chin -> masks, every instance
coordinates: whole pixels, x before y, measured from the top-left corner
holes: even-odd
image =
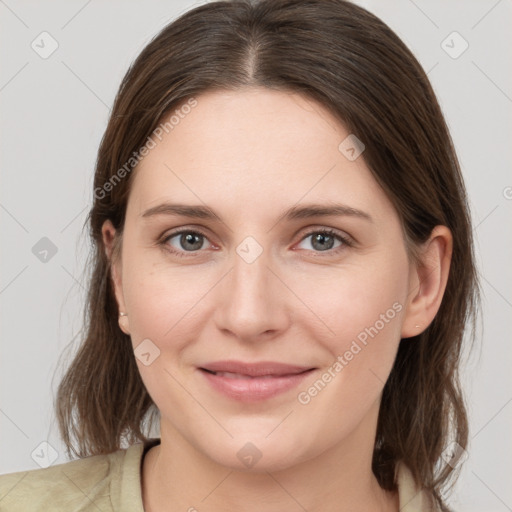
[[[244,435],[236,435],[226,443],[219,443],[218,438],[207,446],[203,446],[201,451],[216,463],[232,470],[251,473],[257,473],[272,472],[284,470],[309,458],[305,453],[297,451],[296,443],[287,438],[289,442],[277,435],[272,439],[264,437],[268,434],[260,433],[256,436]]]

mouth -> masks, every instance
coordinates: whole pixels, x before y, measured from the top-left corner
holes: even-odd
[[[299,372],[295,373],[281,374],[271,374],[254,376],[241,373],[235,373],[231,372],[223,371],[216,372],[205,368],[200,368],[200,370],[204,371],[213,375],[234,379],[266,379],[282,377],[288,377],[302,374],[314,370],[314,368],[309,369]]]
[[[202,365],[200,369],[216,375],[220,375],[233,378],[244,376],[251,378],[268,376],[275,377],[280,377],[294,375],[313,369],[311,366],[302,365],[293,365],[284,363],[269,361],[255,362],[251,363],[247,362],[232,360],[216,361]]]
[[[269,399],[291,390],[296,387],[306,378],[314,372],[317,368],[296,369],[283,374],[283,369],[273,373],[268,369],[265,372],[261,367],[257,370],[253,368],[252,373],[260,373],[260,375],[251,375],[247,374],[248,369],[241,372],[214,370],[210,368],[199,367],[198,369],[212,389],[230,399],[243,402],[250,403],[258,402]]]

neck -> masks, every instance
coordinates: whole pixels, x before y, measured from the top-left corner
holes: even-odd
[[[161,422],[161,443],[149,450],[143,462],[142,489],[145,512],[193,511],[205,508],[212,512],[227,512],[243,510],[247,512],[261,512],[263,505],[265,512],[279,512],[291,510],[306,510],[310,512],[361,512],[370,510],[382,512],[394,512],[399,510],[398,494],[382,490],[371,470],[371,464],[377,417],[374,410],[372,415],[361,422],[351,434],[338,444],[313,457],[304,456],[302,460],[285,469],[274,471],[261,465],[258,471],[254,469],[243,471],[220,465],[194,447],[167,423]]]

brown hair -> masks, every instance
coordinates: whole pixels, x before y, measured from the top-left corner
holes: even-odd
[[[123,227],[132,177],[133,157],[166,115],[208,90],[232,90],[254,86],[301,93],[325,106],[366,145],[363,157],[371,172],[394,205],[402,221],[406,244],[413,257],[415,247],[428,239],[435,225],[446,225],[453,234],[453,254],[446,290],[436,318],[421,335],[400,342],[396,361],[383,391],[372,468],[382,488],[395,491],[394,470],[400,459],[409,467],[417,483],[432,493],[442,510],[447,510],[440,492],[452,475],[452,466],[443,463],[441,454],[451,439],[466,449],[468,437],[468,422],[458,374],[465,326],[471,317],[474,335],[479,289],[474,261],[471,220],[459,164],[446,123],[425,72],[408,48],[386,24],[365,9],[343,0],[246,0],[210,2],[186,12],[156,35],[133,62],[121,84],[99,150],[94,178],[95,196],[88,218],[93,245],[91,257],[87,309],[84,313],[85,336],[58,389],[55,405],[60,430],[68,451],[83,456],[109,453],[120,448],[123,441],[130,443],[147,440],[147,423],[158,411],[141,380],[129,337],[119,329],[117,305],[101,232],[102,224],[109,218],[117,230],[113,262],[120,254]],[[72,435],[78,441],[78,451],[73,446]]]

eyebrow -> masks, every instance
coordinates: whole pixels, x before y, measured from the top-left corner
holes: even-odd
[[[317,204],[307,204],[302,206],[294,206],[285,211],[278,219],[278,223],[283,220],[289,220],[306,219],[315,217],[344,216],[360,218],[370,222],[374,222],[372,217],[366,212],[346,205],[338,204],[321,205]],[[166,202],[153,207],[143,212],[140,216],[145,219],[160,215],[177,216],[177,215],[192,218],[223,221],[213,210],[206,206],[200,205],[196,205],[174,204]]]

